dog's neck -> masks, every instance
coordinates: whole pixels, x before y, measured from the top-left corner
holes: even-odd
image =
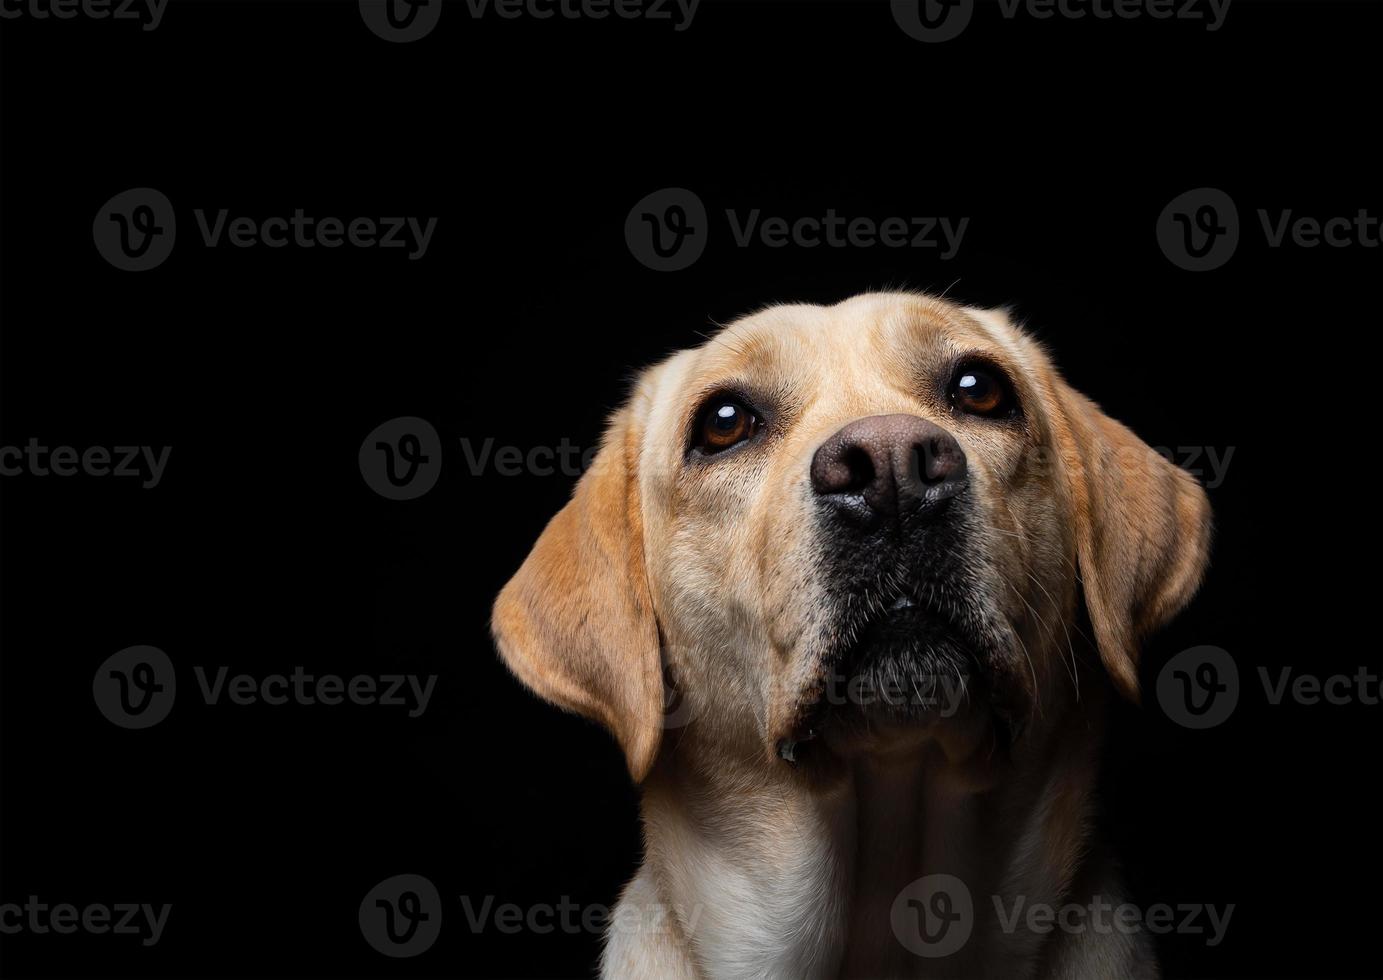
[[[1013,909],[1040,904],[1058,906],[1088,870],[1085,852],[1096,749],[1078,719],[1059,730],[1027,733],[999,780],[978,779],[975,762],[955,763],[930,740],[892,752],[855,756],[824,787],[759,759],[722,760],[713,768],[691,762],[706,755],[689,746],[670,750],[647,785],[644,801],[646,861],[623,903],[654,903],[668,912],[662,935],[612,936],[606,963],[607,975],[620,976],[618,959],[651,955],[666,975],[705,977],[801,977],[1028,976],[1060,954],[1050,949],[1049,936],[1013,926]],[[949,875],[964,883],[973,912],[970,936],[961,949],[940,958],[918,957],[901,943],[897,929],[921,924],[914,909],[896,916],[895,904],[909,884],[930,875]],[[648,923],[657,918],[642,910],[637,921]]]

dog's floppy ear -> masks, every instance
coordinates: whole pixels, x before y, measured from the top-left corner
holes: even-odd
[[[1059,382],[1066,431],[1061,441],[1073,505],[1077,555],[1086,604],[1100,654],[1117,687],[1132,700],[1138,701],[1137,664],[1141,639],[1167,622],[1188,603],[1198,587],[1207,566],[1212,516],[1205,491],[1189,473],[1175,466],[1080,393]]]
[[[520,569],[502,590],[494,606],[491,627],[503,658],[516,677],[544,699],[606,725],[622,746],[632,778],[641,781],[653,763],[660,741],[664,693],[658,633],[646,581],[637,477],[638,436],[630,408],[615,414],[591,467],[580,480],[569,503],[549,523]]]

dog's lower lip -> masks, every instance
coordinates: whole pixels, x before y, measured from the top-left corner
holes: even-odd
[[[929,603],[924,603],[909,595],[902,595],[885,604],[880,611],[856,627],[851,642],[827,655],[823,661],[827,669],[845,678],[853,677],[874,651],[891,647],[903,647],[916,642],[926,643],[926,636],[945,637],[949,645],[957,645],[975,651],[972,636],[951,613]]]
[[[885,638],[899,639],[915,634],[928,623],[941,623],[945,621],[938,613],[922,606],[909,597],[900,597],[887,606],[884,612],[868,619],[860,629],[855,646],[862,647]]]

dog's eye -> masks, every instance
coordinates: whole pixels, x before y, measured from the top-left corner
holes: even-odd
[[[950,397],[953,405],[964,413],[990,418],[1011,416],[1016,408],[1016,400],[1006,378],[998,370],[982,365],[968,365],[958,370],[951,387]]]
[[[702,412],[695,433],[695,446],[704,453],[711,454],[723,451],[751,437],[757,429],[758,421],[751,409],[737,399],[723,396],[711,399]]]

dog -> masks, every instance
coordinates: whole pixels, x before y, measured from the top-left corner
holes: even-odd
[[[1145,931],[1065,927],[1025,915],[1024,909],[1118,908],[1124,899],[1115,864],[1093,830],[1093,788],[1109,691],[1137,701],[1139,643],[1188,604],[1205,573],[1211,533],[1210,505],[1200,485],[1062,380],[1045,350],[1002,310],[977,309],[926,294],[870,292],[832,306],[774,305],[730,324],[705,343],[645,370],[611,421],[592,464],[495,603],[491,631],[512,674],[542,698],[601,723],[615,736],[642,797],[645,860],[615,908],[601,960],[604,978],[1157,977]]]

